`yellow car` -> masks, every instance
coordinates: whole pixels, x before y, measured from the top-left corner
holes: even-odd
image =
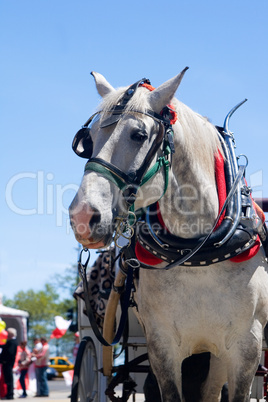
[[[51,357],[50,359],[50,363],[49,367],[51,367],[55,369],[58,373],[60,378],[61,376],[62,378],[62,372],[75,369],[74,368],[74,365],[69,361],[67,357]]]

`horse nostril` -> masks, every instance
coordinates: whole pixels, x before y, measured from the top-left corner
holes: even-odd
[[[101,216],[99,211],[98,210],[93,208],[93,210],[92,208],[93,214],[90,220],[89,225],[90,229],[92,229],[95,225],[99,224],[101,220]]]

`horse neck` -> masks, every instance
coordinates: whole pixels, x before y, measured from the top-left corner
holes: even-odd
[[[199,236],[209,232],[214,223],[218,213],[218,201],[217,190],[215,180],[215,155],[220,147],[217,136],[215,127],[205,119],[186,108],[183,113],[180,113],[180,120],[174,127],[174,139],[176,152],[173,159],[169,185],[166,194],[160,201],[160,209],[165,225],[172,234],[185,238],[191,238]]]

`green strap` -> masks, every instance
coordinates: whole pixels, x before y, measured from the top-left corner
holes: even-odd
[[[117,185],[121,191],[123,189],[128,184],[113,172],[106,167],[96,162],[92,161],[88,161],[85,167],[85,171],[94,171],[99,173],[110,181]],[[158,158],[158,159],[154,165],[144,176],[140,184],[140,187],[148,181],[163,167],[165,171],[165,183],[164,194],[167,188],[168,181],[169,161],[163,156]]]
[[[140,186],[141,186],[151,179],[162,167],[164,167],[165,183],[164,189],[162,194],[160,198],[158,199],[161,199],[164,195],[167,189],[168,185],[169,171],[170,165],[168,160],[164,157],[159,157],[159,158],[156,163],[145,175],[142,181]],[[130,214],[128,218],[130,225],[133,225],[135,220],[132,214]],[[135,213],[137,220],[137,212],[135,212],[135,209],[134,204],[131,204],[129,211]],[[140,212],[140,210],[138,210],[138,215]]]
[[[96,162],[89,160],[85,167],[85,171],[94,171],[101,174],[102,176],[106,178],[117,186],[122,191],[128,183],[127,183],[108,168]],[[140,187],[150,180],[162,167],[164,168],[165,184],[164,188],[163,193],[160,198],[162,198],[165,193],[167,189],[168,184],[169,172],[170,165],[169,160],[164,156],[160,156],[157,160],[151,169],[147,171],[142,180],[139,187]],[[135,211],[134,204],[132,204],[129,211],[133,212]],[[169,151],[166,146],[165,152],[166,156],[169,152]]]
[[[163,195],[164,195],[167,189],[168,184],[169,166],[169,161],[163,156],[161,157],[159,157],[157,161],[153,167],[145,174],[140,185],[140,187],[146,183],[148,181],[163,167],[164,167],[165,181],[165,185],[161,199]]]
[[[96,162],[92,161],[89,160],[85,166],[85,171],[94,171],[99,173],[110,181],[114,183],[121,190],[125,187],[127,183],[118,176],[113,172],[111,171],[106,167]]]

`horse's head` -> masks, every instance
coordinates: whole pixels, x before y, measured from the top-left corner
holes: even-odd
[[[165,175],[161,167],[167,159],[164,148],[166,143],[171,139],[168,133],[170,113],[164,109],[171,101],[187,68],[178,75],[151,92],[148,82],[144,79],[129,87],[116,90],[109,84],[103,76],[97,73],[92,73],[95,80],[97,89],[103,100],[97,112],[88,120],[83,128],[76,134],[73,144],[73,149],[78,155],[88,159],[81,185],[70,207],[70,214],[71,224],[77,240],[86,248],[100,248],[109,244],[116,229],[128,215],[135,202],[135,209],[143,207],[157,201],[162,196],[165,185]]]

